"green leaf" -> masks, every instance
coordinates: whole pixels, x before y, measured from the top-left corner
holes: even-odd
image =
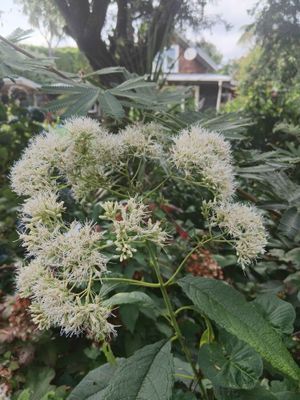
[[[217,399],[218,400],[277,400],[277,397],[272,393],[263,387],[259,386],[251,390],[234,390],[223,388],[214,388],[214,392]]]
[[[277,370],[295,380],[300,379],[300,370],[283,344],[280,336],[272,327],[257,311],[254,305],[246,301],[242,294],[223,282],[212,279],[189,276],[179,280],[178,283],[187,295],[201,312],[205,314],[228,332],[247,343],[252,347],[268,362]]]
[[[112,307],[117,305],[126,304],[136,304],[142,307],[146,307],[155,308],[156,306],[154,302],[151,298],[150,296],[143,292],[134,291],[132,292],[121,292],[114,295],[109,299],[105,301],[104,300],[104,305],[108,307]]]
[[[251,389],[255,387],[263,370],[263,366],[261,358],[252,348],[242,341],[224,331],[219,334],[219,341],[205,345],[199,351],[198,363],[205,376],[210,379],[214,386],[219,386],[232,389]]]
[[[18,395],[17,400],[30,400],[31,391],[29,389],[25,389],[27,390],[24,390]]]
[[[103,399],[108,400],[166,400],[170,399],[172,393],[174,368],[173,357],[171,353],[171,346],[170,342],[161,341],[147,346],[135,352],[134,355],[125,360],[117,370],[109,385],[103,395]]]
[[[139,309],[133,304],[123,304],[125,305],[121,305],[119,310],[122,322],[123,322],[128,330],[132,333],[134,332],[136,324],[139,314]]]
[[[46,393],[55,388],[54,386],[49,383],[55,378],[55,372],[52,368],[44,367],[42,368],[37,367],[30,369],[27,375],[26,380],[26,387],[32,391],[32,395],[29,400],[40,400]]]
[[[178,390],[178,389],[173,393],[172,400],[197,400],[196,395],[190,392],[183,392],[182,390]]]
[[[256,298],[253,302],[257,310],[274,328],[278,333],[283,334],[291,334],[293,331],[293,326],[296,316],[294,308],[291,304],[280,299],[276,295],[270,294],[265,294]]]
[[[190,364],[177,357],[174,357],[175,375],[175,380],[183,383],[188,387],[190,384],[194,376],[194,373],[192,368]]]
[[[146,81],[144,76],[137,76],[139,77],[132,78],[127,80],[114,88],[113,90],[116,95],[120,92],[131,90],[139,89],[141,88],[156,87],[156,83]]]
[[[121,119],[125,114],[123,107],[119,100],[108,91],[104,91],[106,92],[101,92],[98,97],[101,109],[103,113],[109,116],[113,117],[117,119]]]
[[[85,400],[90,399],[90,396],[100,392],[105,389],[108,385],[110,380],[116,372],[118,365],[123,362],[123,359],[117,359],[118,364],[116,365],[105,364],[89,372],[73,390],[69,396],[68,396],[67,400]]]
[[[300,214],[295,206],[285,211],[280,220],[280,221],[278,229],[289,238],[292,239],[298,234],[300,233]]]

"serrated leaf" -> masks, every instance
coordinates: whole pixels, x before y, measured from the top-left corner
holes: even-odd
[[[210,379],[214,386],[219,386],[232,389],[252,389],[257,385],[258,379],[262,373],[263,367],[261,358],[249,345],[224,331],[220,333],[218,342],[216,342],[202,346],[199,352],[198,363],[205,376]]]
[[[77,97],[77,100],[75,97],[75,102],[67,108],[67,109],[63,114],[64,117],[70,117],[76,115],[81,115],[83,116],[87,114],[87,113],[97,100],[99,92],[99,89],[89,89],[91,90],[87,90]]]
[[[118,359],[116,365],[105,364],[89,372],[73,390],[69,396],[68,396],[67,400],[90,400],[90,396],[100,392],[105,389],[108,385],[110,380],[115,373],[118,367],[123,361],[123,359]]]
[[[187,295],[202,313],[214,321],[228,332],[247,343],[252,347],[268,362],[277,370],[295,380],[300,379],[300,370],[283,344],[280,335],[274,331],[272,327],[257,311],[254,305],[246,301],[242,294],[223,282],[212,279],[189,276],[179,280],[178,283]]]
[[[125,360],[117,370],[109,385],[105,390],[103,395],[103,399],[108,400],[166,400],[170,399],[172,393],[174,368],[173,357],[171,353],[171,346],[170,342],[161,341],[147,346],[135,352],[134,355]]]
[[[294,308],[291,304],[280,299],[275,295],[269,294],[265,294],[258,297],[252,302],[261,314],[274,328],[278,333],[283,334],[291,334],[293,331],[293,326],[296,316]]]
[[[108,91],[104,91],[99,94],[98,99],[101,109],[103,113],[109,116],[111,116],[117,119],[121,119],[124,115],[125,113],[121,103],[120,102],[117,98]]]
[[[118,94],[118,92],[122,92],[132,90],[143,88],[155,87],[157,83],[146,81],[144,76],[140,76],[133,78],[129,79],[117,86],[113,89],[114,93],[114,94]]]

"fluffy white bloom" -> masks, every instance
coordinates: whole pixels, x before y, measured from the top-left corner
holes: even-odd
[[[161,155],[162,149],[157,139],[162,135],[162,127],[157,124],[153,123],[143,124],[128,125],[125,129],[121,131],[119,135],[124,147],[128,149],[129,153],[132,152],[134,156],[139,156],[157,157]]]
[[[81,200],[85,198],[92,192],[97,190],[108,183],[108,177],[113,165],[117,164],[122,148],[118,135],[109,134],[105,129],[99,126],[97,122],[87,118],[75,118],[65,123],[65,128],[68,133],[68,145],[63,157],[64,161],[61,169],[76,199]]]
[[[93,136],[98,135],[101,130],[101,129],[98,122],[97,121],[90,118],[84,117],[75,117],[69,119],[65,122],[64,127],[71,137],[75,139],[82,136],[87,135]]]
[[[39,258],[46,264],[56,271],[58,275],[63,277],[66,282],[80,286],[86,284],[92,275],[93,280],[97,279],[101,279],[101,275],[106,269],[107,259],[99,250],[100,242],[102,238],[102,234],[95,231],[90,223],[82,225],[74,221],[67,231],[58,233],[49,241],[45,241],[38,251]]]
[[[215,207],[212,219],[212,225],[218,225],[224,233],[228,235],[233,241],[238,258],[238,262],[244,267],[248,265],[265,252],[265,247],[267,244],[267,236],[262,217],[258,213],[255,208],[237,203],[226,203]]]
[[[21,297],[29,297],[33,294],[32,290],[33,286],[38,279],[43,276],[47,275],[47,272],[42,264],[37,260],[33,260],[27,265],[18,267],[17,271],[16,280],[16,287]]]
[[[106,169],[110,167],[110,168],[114,166],[120,162],[123,154],[125,150],[120,134],[112,134],[107,132],[103,132],[102,134],[95,137],[93,145],[93,155],[98,165],[100,162]]]
[[[110,315],[110,310],[101,304],[101,300],[98,296],[94,296],[93,301],[88,303],[81,300],[79,296],[73,293],[65,286],[64,282],[52,277],[43,277],[38,278],[33,286],[32,304],[30,310],[33,317],[33,321],[38,325],[39,329],[49,329],[49,326],[60,327],[63,333],[69,336],[74,335],[78,335],[82,333],[86,333],[88,337],[98,340],[102,340],[106,337],[114,332],[113,326],[107,320]]]
[[[231,151],[229,143],[225,141],[221,134],[210,132],[198,126],[194,126],[189,129],[183,130],[178,136],[174,138],[174,144],[171,149],[171,156],[174,163],[177,168],[184,171],[185,175],[194,175],[200,177],[201,181],[216,193],[217,197],[219,197],[223,200],[230,198],[234,191],[234,176],[231,164]]]
[[[38,255],[42,248],[44,247],[45,243],[51,242],[60,232],[61,228],[61,224],[54,225],[51,228],[50,227],[38,222],[34,224],[30,224],[30,228],[19,234],[19,236],[22,241],[22,246],[26,248],[29,256],[34,256]]]
[[[162,245],[167,240],[167,233],[162,230],[159,221],[153,223],[150,217],[150,213],[147,209],[147,206],[135,198],[131,198],[124,202],[106,202],[102,204],[104,210],[104,214],[101,218],[109,220],[113,222],[113,231],[116,236],[115,242],[117,250],[121,253],[120,258],[121,261],[132,257],[134,252],[136,252],[135,243],[139,242],[143,242],[147,240],[157,244]]]
[[[65,315],[65,320],[62,326],[63,330],[66,335],[77,335],[84,332],[92,339],[101,340],[110,335],[115,333],[114,326],[107,321],[111,314],[110,310],[102,305],[100,297],[95,297],[92,303],[85,304],[77,303],[70,308]]]
[[[35,196],[30,198],[25,201],[22,208],[23,222],[28,223],[35,223],[39,222],[47,225],[52,224],[62,217],[62,214],[65,209],[63,201],[58,201],[58,197],[56,193],[45,191],[40,191]]]
[[[30,144],[24,152],[22,158],[17,162],[15,164],[11,172],[11,184],[13,189],[17,194],[22,195],[30,196],[40,190],[44,191],[47,190],[52,191],[56,189],[57,169],[61,163],[61,156],[66,147],[65,138],[54,131],[52,132],[42,134],[33,139]]]

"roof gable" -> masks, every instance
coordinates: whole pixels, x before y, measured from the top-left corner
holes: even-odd
[[[217,65],[206,52],[201,48],[197,46],[195,46],[191,43],[185,38],[181,35],[177,33],[173,34],[174,39],[174,43],[178,44],[184,49],[186,49],[190,47],[194,48],[197,52],[196,60],[207,68],[212,72],[217,71],[218,67]]]

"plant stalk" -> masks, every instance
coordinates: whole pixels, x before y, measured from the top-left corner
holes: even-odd
[[[190,352],[188,348],[185,343],[185,340],[182,334],[179,326],[169,297],[167,291],[166,287],[164,282],[155,256],[152,251],[151,246],[148,246],[150,255],[150,260],[152,264],[156,274],[160,287],[164,302],[169,314],[174,331],[187,360],[191,366],[193,370],[195,376],[198,381],[200,389],[205,400],[208,400],[207,394],[205,389],[201,381],[199,373],[193,360]]]

